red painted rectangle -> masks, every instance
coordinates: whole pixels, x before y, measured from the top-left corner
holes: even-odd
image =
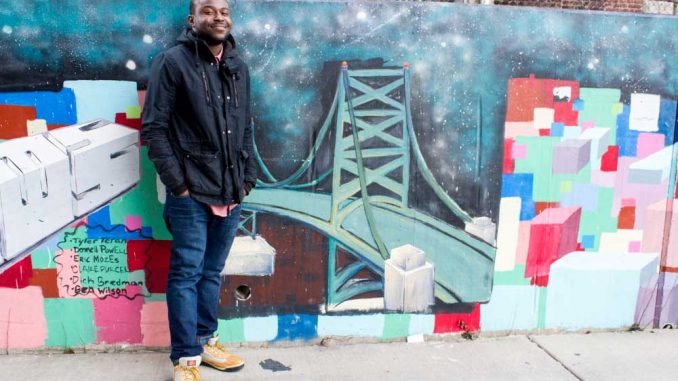
[[[9,268],[0,274],[0,287],[11,288],[27,288],[30,284],[30,279],[33,275],[32,264],[30,256],[26,256],[26,257]]]
[[[479,304],[476,304],[470,313],[435,314],[434,333],[447,333],[471,331],[477,331],[480,327],[480,308]]]
[[[36,120],[36,111],[35,107],[29,106],[0,105],[0,139],[12,139],[21,137],[25,137],[28,135],[27,126],[27,120]]]
[[[515,161],[512,157],[512,153],[515,140],[513,139],[504,139],[504,146],[503,169],[503,173],[508,174],[513,173],[515,169]]]
[[[531,283],[540,286],[547,286],[551,264],[568,253],[576,251],[578,247],[577,237],[581,215],[581,208],[551,208],[546,210],[533,219],[531,227],[527,261],[525,271],[525,278],[531,278]]]
[[[127,244],[128,264],[129,271],[144,270],[146,286],[150,293],[165,293],[170,260],[171,246],[171,241],[167,240],[129,240]]]

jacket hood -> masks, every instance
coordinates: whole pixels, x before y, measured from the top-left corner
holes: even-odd
[[[177,43],[185,45],[195,51],[196,57],[201,57],[209,59],[212,59],[212,55],[205,41],[198,37],[191,27],[187,27],[180,35],[177,39]],[[235,58],[237,57],[236,42],[233,36],[230,33],[224,42],[224,47],[223,60],[225,65],[230,73],[235,73],[239,71],[241,66]]]

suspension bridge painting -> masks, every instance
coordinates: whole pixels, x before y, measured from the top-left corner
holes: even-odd
[[[669,59],[676,47],[674,18],[408,1],[235,1],[231,1],[238,51],[250,67],[255,156],[260,168],[257,186],[245,200],[239,236],[225,267],[219,313],[224,333],[240,331],[231,341],[263,341],[361,333],[351,322],[382,321],[389,326],[430,321],[426,333],[479,329],[494,330],[629,326],[642,311],[657,311],[658,319],[677,315],[678,258],[657,258],[665,243],[666,200],[676,194],[672,150],[675,139],[678,61]],[[139,343],[151,346],[168,345],[165,296],[171,237],[161,217],[165,194],[141,141],[139,184],[132,192],[46,240],[44,245],[0,270],[0,311],[21,301],[22,310],[12,313],[7,346],[68,346],[95,343]],[[175,42],[189,9],[185,1],[25,1],[20,10],[8,1],[0,1],[0,139],[11,139],[100,118],[139,130],[150,61]],[[671,309],[652,302],[673,299]],[[43,328],[26,331],[24,320]],[[388,329],[375,328],[376,335],[386,337]],[[588,312],[603,310],[598,321]]]

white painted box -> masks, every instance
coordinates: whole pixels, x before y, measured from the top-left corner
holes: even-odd
[[[71,192],[70,185],[70,174],[68,157],[41,135],[27,137],[0,142],[0,212],[2,224],[0,228],[0,251],[5,260],[9,260],[24,252],[69,224],[73,219],[71,206],[69,202]]]
[[[425,260],[425,253],[412,245],[407,245],[391,250],[391,257],[385,261],[384,272],[384,309],[406,312],[424,312],[435,302],[434,295],[435,282],[433,265]]]
[[[139,134],[136,130],[103,120],[100,120],[57,129],[46,134],[47,138],[69,155],[71,162],[71,187],[73,194],[73,213],[76,218],[84,215],[109,202],[137,184],[140,178],[139,159]]]
[[[276,250],[262,237],[258,235],[254,239],[248,236],[242,237],[236,237],[228,256],[221,274],[226,275],[268,276],[274,274]]]

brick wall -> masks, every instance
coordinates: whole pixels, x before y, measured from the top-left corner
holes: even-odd
[[[634,12],[642,12],[644,0],[495,0],[494,3],[498,5],[514,5],[521,6],[550,7],[568,9],[602,10],[607,11]]]

